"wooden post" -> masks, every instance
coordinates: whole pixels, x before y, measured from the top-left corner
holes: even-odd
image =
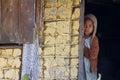
[[[80,16],[80,35],[79,48],[79,65],[78,76],[78,80],[84,80],[84,72],[83,59],[83,45],[84,39],[83,41],[84,30],[83,32],[84,24],[84,10],[85,4],[85,0],[82,0],[81,3],[80,7],[81,11]]]

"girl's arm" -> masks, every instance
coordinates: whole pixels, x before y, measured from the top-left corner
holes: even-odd
[[[92,41],[90,49],[86,47],[84,47],[84,56],[88,58],[90,61],[90,70],[91,72],[95,72],[97,69],[97,61],[99,50],[99,45],[98,38],[96,36],[92,39],[94,40]]]
[[[95,72],[97,69],[97,62],[99,50],[99,42],[97,37],[95,36],[93,39],[92,44],[91,42],[90,55],[90,70],[91,72]]]

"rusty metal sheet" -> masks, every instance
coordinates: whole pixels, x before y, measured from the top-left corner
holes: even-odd
[[[35,19],[35,12],[34,8],[35,10],[34,5],[34,0],[20,0],[19,4],[20,2],[20,8],[19,6],[20,11],[19,20],[19,27],[22,28],[21,33],[21,41],[24,43],[29,42],[29,43],[33,42],[33,30]]]

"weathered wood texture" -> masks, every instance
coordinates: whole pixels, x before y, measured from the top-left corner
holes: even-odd
[[[19,24],[20,26],[18,27],[22,27],[21,32],[22,35],[20,36],[22,36],[21,41],[24,42],[32,42],[33,40],[33,32],[32,34],[34,25],[35,17],[34,4],[34,0],[19,0],[21,1],[20,4],[20,11]]]
[[[2,27],[1,22],[1,0],[0,1],[0,40],[1,40],[1,38],[2,28],[1,25]],[[1,42],[1,41],[0,41],[0,42]]]
[[[42,26],[44,25],[43,18],[43,12],[44,12],[43,8],[44,2],[43,4],[44,0],[34,0],[36,1],[35,4],[36,4],[35,9],[35,18],[36,26],[38,27],[39,39],[39,43],[41,44],[43,40],[42,37],[43,39],[43,34],[42,30],[43,30]]]
[[[84,41],[83,37],[84,33],[84,16],[85,4],[85,0],[81,0],[81,5],[80,6],[81,10],[80,15],[80,34],[79,47],[79,66],[78,71],[79,69],[78,74],[78,80],[84,80],[85,78],[84,79],[85,74],[84,76],[84,71],[83,58],[84,58],[83,55],[83,48],[84,44],[83,46]]]
[[[29,43],[33,42],[33,30],[35,18],[34,7],[34,0],[0,0],[0,44],[12,43],[16,43],[20,44],[25,43]]]
[[[35,0],[35,5],[36,3],[35,8],[36,6],[35,10],[36,8],[35,12],[36,11],[35,15],[36,17],[35,16],[36,24],[39,28],[40,26],[40,12],[41,8],[40,4],[41,0]]]

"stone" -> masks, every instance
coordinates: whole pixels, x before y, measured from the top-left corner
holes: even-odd
[[[53,80],[54,79],[55,74],[55,70],[56,71],[54,67],[51,67],[51,68],[44,70],[44,76],[49,79],[52,78],[53,78],[53,79],[50,80]]]
[[[73,0],[73,5],[80,5],[81,0]]]
[[[65,62],[64,58],[61,58],[57,57],[56,59],[55,57],[55,61],[57,65],[58,66],[65,66]]]
[[[58,22],[57,23],[57,30],[58,34],[69,34],[70,32],[70,21],[60,21]]]
[[[19,57],[23,54],[22,53],[21,49],[16,49],[18,48],[14,49],[13,50],[13,57]]]
[[[16,73],[14,69],[10,69],[6,71],[5,72],[5,79],[14,80],[15,80],[16,76],[15,77]]]
[[[14,58],[9,58],[8,61],[8,66],[14,68],[20,68],[21,64],[21,62],[19,58],[16,58],[12,59]]]
[[[66,35],[68,36],[64,35],[66,36],[62,35],[58,35],[55,40],[56,41],[55,44],[66,44],[70,42],[70,36]]]
[[[52,20],[56,19],[57,9],[58,8],[45,8],[44,17],[45,20]]]
[[[71,59],[71,66],[76,66],[77,67],[79,62],[78,61],[80,60],[76,59]]]
[[[44,36],[44,44],[54,44],[55,42],[55,37],[51,36]]]
[[[20,74],[20,70],[18,69],[16,69],[15,72],[15,77],[16,75],[15,80],[19,80],[20,79],[19,74]]]
[[[66,79],[65,80],[67,79],[68,80],[67,78],[69,77],[69,71],[70,73],[69,68],[63,67],[57,67],[56,70],[56,78],[60,80],[62,79],[62,80]]]
[[[0,80],[4,77],[3,71],[4,70],[0,68]]]
[[[69,70],[71,70],[71,78],[77,78],[78,72],[78,71],[77,67],[73,67]]]
[[[57,65],[55,59],[53,58],[44,58],[44,62],[45,60],[44,66],[48,69],[52,67],[55,67]]]
[[[7,61],[8,67],[12,67],[13,65],[14,59],[12,58],[8,58],[8,63]]]
[[[62,6],[58,8],[57,13],[57,19],[70,19],[71,17],[72,12],[72,8],[67,8]]]
[[[79,38],[79,36],[73,36],[72,39],[72,44],[78,44]]]
[[[65,68],[63,67],[57,67],[56,70],[56,78],[58,79],[62,79],[64,77],[65,73]]]
[[[6,49],[6,55],[11,56],[12,56],[13,50],[14,49]]]
[[[0,55],[4,56],[9,57],[7,56],[12,56],[13,52],[13,49],[2,49],[2,54]]]
[[[15,68],[20,68],[21,62],[19,58],[15,58],[13,61],[12,67]]]
[[[70,48],[70,46],[61,45],[57,45],[59,46],[56,46],[56,50],[55,55],[58,56],[69,56]]]
[[[58,4],[57,5],[58,7],[62,6],[67,8],[71,8],[73,3],[73,1],[71,0],[58,0]]]
[[[75,8],[73,14],[72,15],[72,19],[79,19],[80,15],[80,8]]]
[[[71,56],[78,56],[79,54],[79,46],[77,45],[73,45],[71,48]]]
[[[49,35],[54,36],[56,31],[56,22],[48,22],[50,23],[46,23],[44,27],[44,33],[45,35]]]
[[[79,31],[74,29],[72,29],[72,34],[77,35],[79,35]]]
[[[75,20],[77,21],[72,21],[72,29],[77,30],[79,30],[80,23],[79,20]]]
[[[45,0],[46,4],[45,2],[45,7],[57,7],[57,0]]]
[[[3,68],[7,66],[7,59],[3,58],[0,58],[0,67]]]
[[[44,51],[44,55],[49,56],[53,56],[55,53],[55,48],[53,47],[46,47],[42,50]]]

